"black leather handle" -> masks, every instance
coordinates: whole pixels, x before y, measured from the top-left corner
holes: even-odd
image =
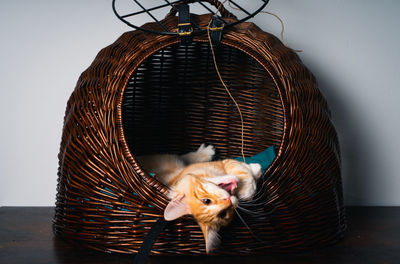
[[[155,224],[154,224],[145,238],[137,254],[134,259],[134,264],[145,264],[148,256],[153,246],[156,241],[158,236],[162,231],[167,223],[168,222],[163,219],[165,218],[159,218]]]
[[[216,0],[199,0],[201,1],[210,3],[212,5],[219,10],[219,11],[223,18],[224,17],[229,17],[237,19],[235,15],[234,15],[226,9],[220,1]],[[166,17],[171,16],[175,16],[177,12],[178,11],[174,8],[172,8]],[[198,0],[184,0],[181,2],[187,4],[191,3],[198,2]],[[179,3],[174,6],[178,6],[182,4]]]
[[[189,44],[192,40],[192,35],[193,29],[192,25],[190,21],[190,16],[189,5],[185,3],[184,4],[180,4],[178,7],[178,33],[181,38],[181,43],[184,44]]]

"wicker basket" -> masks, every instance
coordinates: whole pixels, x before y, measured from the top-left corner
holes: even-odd
[[[181,153],[193,150],[204,142],[214,144],[220,152],[221,158],[240,156],[241,138],[241,124],[237,110],[222,86],[215,71],[206,35],[195,36],[191,45],[180,45],[180,38],[134,31],[123,34],[116,42],[100,51],[92,64],[81,76],[67,104],[60,152],[56,208],[54,226],[56,234],[95,249],[110,252],[136,253],[153,223],[162,215],[167,202],[166,195],[168,189],[141,169],[134,155],[166,152]],[[331,121],[327,104],[317,87],[316,81],[294,52],[287,48],[275,37],[261,30],[252,23],[241,23],[225,32],[221,44],[216,49],[216,57],[221,74],[241,108],[244,116],[245,155],[252,155],[273,145],[278,149],[277,156],[262,178],[256,198],[245,206],[253,214],[243,215],[252,233],[236,218],[222,233],[222,246],[213,254],[263,254],[274,251],[300,251],[323,246],[336,242],[341,238],[345,227],[345,219],[340,171],[340,156],[337,136]],[[169,223],[158,239],[151,253],[167,255],[178,254],[193,255],[206,253],[201,230],[192,217],[188,216]],[[205,28],[211,19],[211,15],[193,15],[192,19]],[[171,31],[177,27],[177,18],[170,14],[163,22]],[[158,27],[154,22],[143,26],[149,29]]]

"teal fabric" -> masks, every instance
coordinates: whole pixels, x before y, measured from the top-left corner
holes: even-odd
[[[250,157],[246,157],[246,162],[247,164],[252,163],[258,163],[261,165],[262,169],[262,173],[264,173],[271,164],[275,158],[276,156],[275,149],[273,145],[265,150],[255,155]],[[236,157],[238,158],[233,158],[236,160],[243,162],[243,157]]]

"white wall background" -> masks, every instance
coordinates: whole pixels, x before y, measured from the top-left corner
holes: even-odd
[[[322,91],[331,107],[335,124],[339,133],[343,157],[343,172],[345,199],[347,205],[400,205],[400,126],[399,122],[400,102],[400,1],[394,0],[373,1],[369,0],[271,0],[266,10],[277,13],[286,23],[286,41],[294,48],[305,50],[298,55],[317,77]],[[55,199],[58,161],[57,156],[61,137],[62,123],[67,100],[74,88],[79,76],[90,64],[99,50],[115,41],[123,32],[130,30],[112,14],[111,0],[62,1],[58,0],[15,0],[0,2],[0,115],[1,119],[0,140],[0,206],[43,206],[54,205]],[[281,25],[273,17],[260,13],[253,21],[266,31],[279,35]],[[136,24],[150,20],[142,18]]]

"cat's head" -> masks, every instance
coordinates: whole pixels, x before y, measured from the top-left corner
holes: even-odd
[[[233,195],[238,183],[237,177],[232,175],[223,176],[222,182],[220,177],[210,178],[204,178],[191,174],[184,176],[174,191],[174,195],[164,212],[164,216],[166,220],[173,220],[187,214],[191,214],[199,224],[203,233],[206,243],[206,251],[208,252],[216,246],[219,241],[217,233],[221,226],[226,226],[233,219],[234,211],[238,204],[237,198]]]

